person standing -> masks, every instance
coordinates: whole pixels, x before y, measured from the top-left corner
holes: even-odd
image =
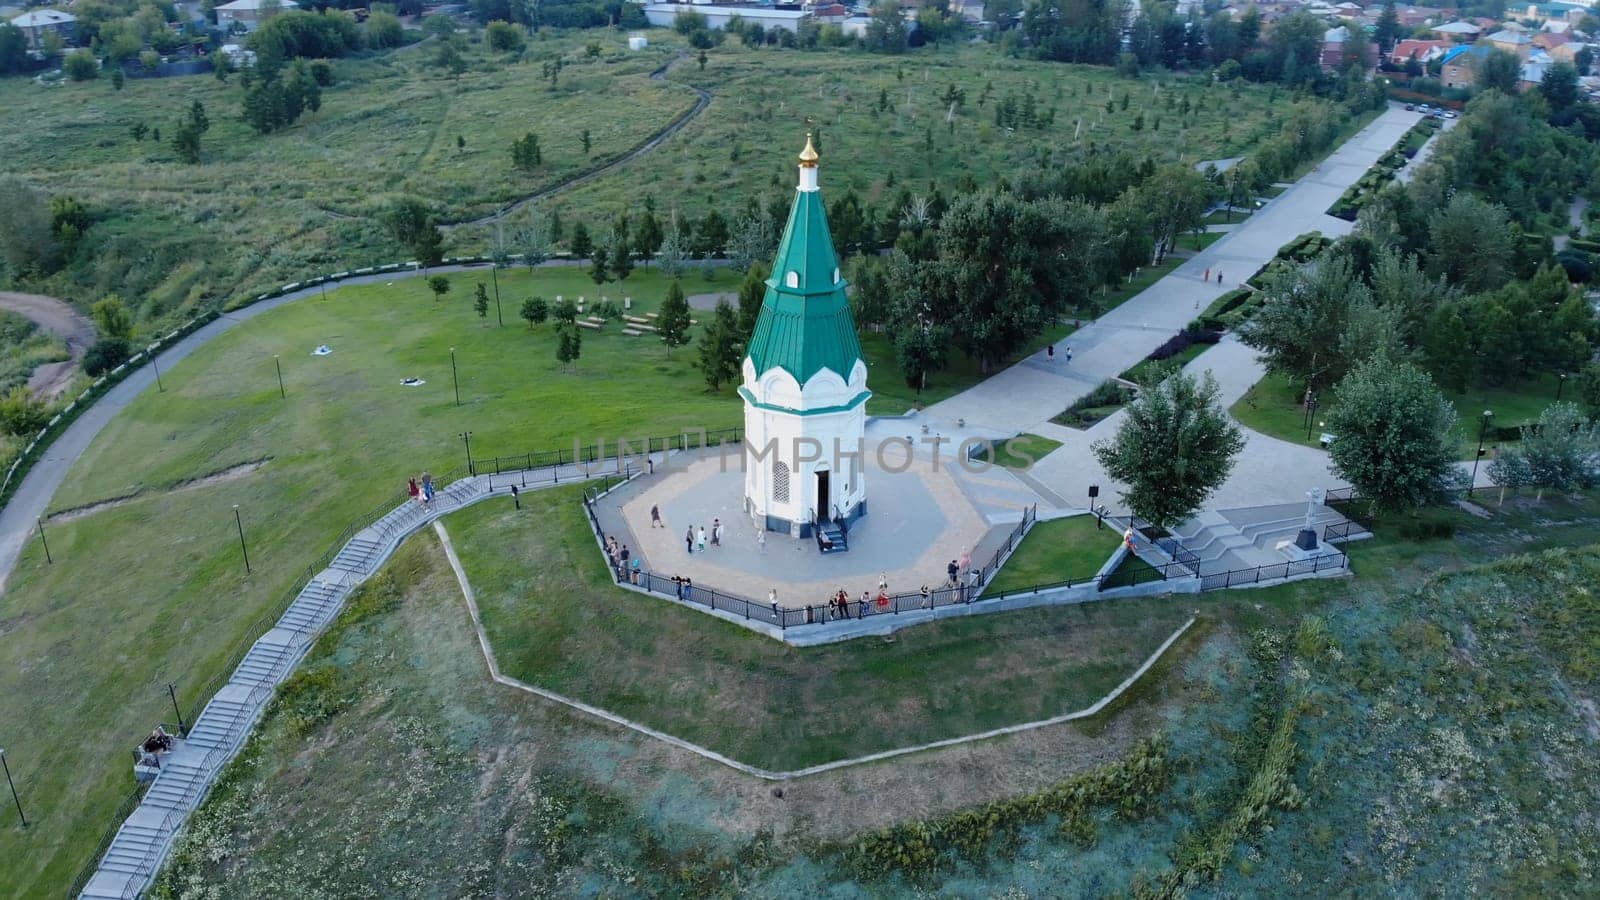
[[[663,523],[658,505],[652,505],[650,512],[652,528],[661,527],[665,527]]]
[[[1217,273],[1217,282],[1220,286],[1223,282],[1223,272],[1219,269]]]
[[[766,528],[758,528],[757,538],[758,548],[758,552],[764,554],[766,545]]]
[[[1052,344],[1047,345],[1047,360],[1052,363],[1054,359],[1055,355],[1054,345]]]
[[[707,541],[707,533],[704,527],[700,526],[697,531],[697,549],[701,552],[706,551]]]
[[[952,559],[947,566],[947,570],[948,582],[952,584],[956,584],[959,571],[957,561]]]
[[[922,599],[923,608],[932,609],[932,592],[929,586],[925,584],[920,587]]]
[[[415,501],[419,500],[420,490],[416,479],[414,477],[408,480],[407,492],[411,500]]]
[[[723,531],[723,527],[719,518],[714,518],[711,534],[711,545],[721,547],[721,539]]]
[[[1208,265],[1205,269],[1203,277],[1203,282],[1209,282],[1211,270]]]
[[[686,531],[685,537],[686,545],[686,552],[692,555],[693,551],[694,539],[693,527],[691,525]]]

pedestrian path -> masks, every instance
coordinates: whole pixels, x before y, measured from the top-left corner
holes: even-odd
[[[132,898],[146,890],[162,865],[187,817],[203,800],[224,766],[237,754],[278,687],[309,650],[319,633],[335,618],[352,592],[384,563],[407,536],[444,516],[494,496],[509,497],[513,488],[530,491],[566,483],[617,476],[617,471],[578,464],[532,470],[470,476],[451,483],[427,505],[408,500],[350,537],[323,571],[314,575],[280,617],[276,625],[254,643],[234,671],[228,683],[212,697],[177,748],[165,760],[161,770],[139,804],[117,832],[80,896],[86,898]]]

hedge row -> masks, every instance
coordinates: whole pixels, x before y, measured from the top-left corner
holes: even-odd
[[[1353,222],[1361,211],[1395,176],[1441,126],[1438,119],[1427,117],[1414,124],[1391,149],[1384,154],[1358,181],[1345,190],[1334,204],[1327,210],[1327,214]]]

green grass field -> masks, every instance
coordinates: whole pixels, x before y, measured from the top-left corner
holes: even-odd
[[[739,47],[737,39],[710,51],[704,72],[686,54],[663,81],[649,75],[687,49],[680,35],[652,29],[649,50],[629,53],[621,32],[542,33],[518,62],[470,47],[470,69],[457,79],[433,65],[430,45],[338,61],[321,109],[279,134],[255,135],[239,117],[243,88],[208,77],[131,80],[118,92],[107,79],[47,88],[24,78],[0,79],[0,155],[11,173],[52,193],[70,193],[87,204],[94,219],[78,262],[41,288],[85,302],[118,291],[143,318],[172,323],[185,312],[321,273],[406,258],[373,217],[394,197],[413,194],[430,202],[447,222],[471,219],[627,153],[694,105],[694,84],[715,95],[709,108],[677,135],[636,163],[552,199],[545,206],[595,229],[653,196],[663,217],[717,209],[731,219],[747,199],[786,196],[794,182],[793,162],[809,115],[818,122],[829,196],[854,188],[866,203],[876,203],[898,183],[924,194],[937,182],[948,196],[961,176],[985,183],[1003,174],[1121,148],[1165,163],[1242,154],[1274,131],[1265,89],[1244,85],[1217,92],[1202,78],[1120,79],[1110,70],[1008,58],[987,45],[928,48],[894,61],[856,51],[782,51]],[[169,142],[179,112],[198,99],[210,117],[201,166],[179,164]],[[1027,92],[1056,113],[1052,126],[1008,135],[993,125],[995,104]],[[545,162],[531,174],[511,167],[509,143],[530,130],[539,136]],[[480,225],[452,231],[447,253],[486,251],[496,229]],[[969,94],[950,122],[940,96],[953,83]],[[135,140],[129,129],[138,122],[163,131],[163,142]],[[542,79],[542,65],[559,57],[565,65],[555,89]],[[507,217],[502,232],[512,235],[529,213]],[[1185,97],[1194,107],[1186,117],[1175,109]],[[1130,124],[1143,113],[1147,127],[1136,133]],[[596,58],[584,52],[591,40],[602,47]],[[592,152],[581,149],[584,130],[591,134]],[[876,112],[881,91],[892,108]]]
[[[1121,538],[1113,527],[1097,528],[1095,516],[1077,516],[1041,522],[1035,525],[986,589],[985,596],[991,596],[1069,580],[1087,580],[1093,578],[1110,557]]]
[[[1446,398],[1455,406],[1458,416],[1456,431],[1462,459],[1471,459],[1477,448],[1480,421],[1484,410],[1493,411],[1492,425],[1509,428],[1534,423],[1546,407],[1555,402],[1558,385],[1557,376],[1547,374],[1511,387],[1474,389],[1461,393],[1446,393]],[[1268,374],[1230,408],[1230,414],[1247,427],[1276,438],[1315,447],[1326,428],[1322,426],[1333,405],[1332,392],[1326,392],[1314,418],[1308,441],[1305,412],[1301,404],[1304,388],[1296,388],[1285,376]]]
[[[1007,615],[956,618],[896,633],[892,641],[865,639],[813,648],[791,648],[683,607],[616,589],[611,583],[574,489],[558,489],[526,497],[520,514],[504,503],[482,504],[448,517],[447,525],[478,598],[484,622],[504,673],[610,710],[755,765],[784,770],[1036,719],[1088,706],[1124,678],[1185,618],[1180,612],[1150,617],[1113,604]]]

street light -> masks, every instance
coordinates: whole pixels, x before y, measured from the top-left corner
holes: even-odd
[[[42,525],[42,517],[36,517],[36,523],[43,548],[47,558],[47,564],[53,564],[53,559],[50,552],[45,534]]]
[[[1558,375],[1558,388],[1555,400],[1556,402],[1560,402],[1565,382],[1569,376],[1565,373],[1563,373]]]
[[[1475,490],[1476,474],[1480,460],[1484,454],[1483,445],[1489,423],[1493,416],[1493,411],[1484,409],[1480,423],[1480,432],[1472,472],[1471,481],[1469,485],[1468,497],[1472,496]]]
[[[279,355],[274,355],[275,368],[277,373],[277,377],[280,389],[280,397],[286,400],[286,392],[284,386],[283,378],[281,370],[281,363]]]
[[[500,264],[498,255],[493,262],[491,272],[494,285],[497,319],[500,326],[504,325],[497,274]]]
[[[21,825],[26,828],[28,824],[15,787],[5,756],[5,750],[0,747],[0,766],[3,770],[21,821]]]
[[[452,376],[455,398],[455,405],[459,407],[460,403],[458,376],[456,360],[456,351],[454,347],[450,347],[450,352],[452,371]]]
[[[471,431],[464,431],[460,433],[465,445],[469,475],[475,475],[475,469],[470,448],[470,441]]]
[[[1308,391],[1308,395],[1306,421],[1306,441],[1310,443],[1312,435],[1312,424],[1320,402],[1318,396],[1313,392]]]
[[[151,358],[151,362],[155,377],[158,384],[158,392],[164,392],[164,387],[159,370],[158,359],[152,355]]]
[[[235,513],[236,521],[243,559],[246,568],[247,574],[251,574],[251,568],[248,556],[248,552],[244,534],[242,527],[242,519],[240,513],[240,508],[238,504],[234,504],[232,508]]]
[[[177,719],[179,731],[181,737],[187,735],[187,728],[180,708],[176,698],[175,687],[175,683],[167,683],[169,693]]]

